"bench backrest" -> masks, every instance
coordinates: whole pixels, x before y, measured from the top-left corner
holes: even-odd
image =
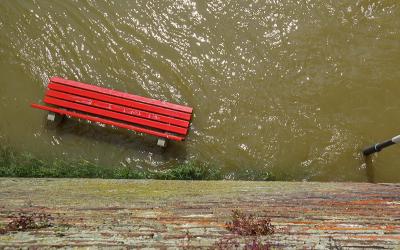
[[[151,129],[169,134],[176,134],[183,138],[187,135],[193,110],[191,107],[166,102],[122,92],[83,83],[64,79],[59,77],[52,77],[50,81],[44,100],[45,103],[75,111],[86,113],[100,117],[137,125],[147,129]]]

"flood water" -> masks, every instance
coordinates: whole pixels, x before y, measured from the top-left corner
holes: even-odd
[[[387,0],[271,0],[235,1],[225,0],[203,1],[199,0],[147,1],[116,0],[112,1],[76,0],[1,0],[0,6],[0,133],[16,148],[44,157],[82,158],[112,167],[121,165],[153,169],[166,168],[178,162],[189,160],[209,162],[211,166],[221,168],[229,179],[236,178],[238,172],[270,171],[283,180],[351,181],[367,181],[366,168],[360,153],[362,148],[400,134],[400,2]],[[191,131],[185,143],[174,143],[164,152],[155,146],[156,138],[69,119],[57,129],[49,129],[44,122],[45,113],[28,107],[31,102],[41,102],[48,80],[52,75],[195,107]],[[393,146],[372,157],[375,181],[400,182],[399,146]]]

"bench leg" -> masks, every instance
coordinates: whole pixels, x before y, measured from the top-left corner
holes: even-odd
[[[61,115],[57,113],[51,112],[49,112],[47,116],[47,121],[56,126],[61,123],[65,116],[66,115]]]
[[[163,147],[161,148],[166,148],[167,146],[167,142],[168,142],[166,138],[158,138],[157,145],[158,146]]]

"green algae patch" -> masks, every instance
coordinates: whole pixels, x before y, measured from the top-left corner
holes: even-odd
[[[219,180],[223,179],[223,175],[218,168],[208,166],[207,164],[201,163],[192,162],[188,162],[177,165],[173,168],[162,171],[156,171],[150,172],[151,179],[168,180]]]
[[[42,178],[94,178],[117,179],[148,179],[171,180],[219,180],[223,179],[223,175],[219,169],[215,167],[211,167],[207,164],[199,162],[187,162],[181,163],[164,170],[141,170],[128,166],[118,166],[116,167],[99,165],[83,159],[77,160],[56,159],[52,160],[47,160],[36,157],[29,153],[20,153],[9,147],[2,144],[0,147],[0,177],[19,177]]]
[[[245,169],[234,172],[225,173],[218,167],[207,162],[195,161],[185,161],[166,166],[160,166],[160,169],[140,169],[133,166],[125,166],[121,165],[115,166],[107,166],[103,165],[83,159],[77,159],[57,158],[51,159],[38,157],[33,154],[26,152],[20,152],[9,146],[6,140],[0,136],[0,177],[46,178],[91,178],[114,179],[145,179],[168,180],[223,180],[227,179],[232,180],[272,181],[289,179],[281,175],[275,175],[268,171]]]

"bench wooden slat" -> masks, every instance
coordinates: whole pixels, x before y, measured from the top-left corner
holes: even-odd
[[[83,83],[64,79],[59,77],[53,77],[49,80],[52,82],[75,87],[100,93],[123,98],[131,100],[148,104],[154,105],[184,112],[191,114],[193,112],[193,108],[185,106],[157,100],[126,93],[121,92],[96,86]]]
[[[175,125],[186,128],[189,126],[189,122],[184,120],[177,119],[170,117],[152,113],[123,106],[119,105],[88,98],[61,92],[53,90],[48,90],[46,93],[47,96],[55,97],[56,98],[81,104],[88,105],[100,108],[130,115],[148,119],[170,124]]]
[[[118,127],[123,128],[142,133],[146,133],[152,135],[169,139],[177,141],[182,141],[186,138],[180,136],[172,135],[156,131],[140,127],[131,125],[124,123],[113,121],[89,115],[61,109],[56,108],[37,104],[31,104],[31,107],[44,110],[49,111],[82,119],[88,120],[93,122],[97,122]]]
[[[160,114],[177,118],[183,119],[187,121],[191,120],[191,114],[186,113],[172,110],[157,106],[153,106],[151,105],[133,101],[121,98],[86,90],[81,89],[59,84],[55,83],[51,83],[47,86],[50,89],[72,94],[103,101],[142,110]]]
[[[131,116],[119,113],[112,111],[101,109],[80,104],[67,101],[47,96],[43,99],[45,103],[55,105],[61,107],[72,109],[93,114],[111,118],[116,119],[122,121],[130,122],[145,126],[156,128],[162,130],[176,133],[184,135],[188,134],[187,133],[187,129],[185,128],[158,122],[136,117]]]

